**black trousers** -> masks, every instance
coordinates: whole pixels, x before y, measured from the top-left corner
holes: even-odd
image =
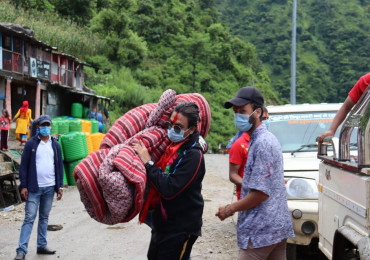
[[[152,235],[147,256],[149,260],[187,260],[189,259],[193,244],[194,244],[198,237],[199,236],[192,235],[184,232],[180,233],[158,233],[152,231]]]
[[[8,149],[8,130],[1,130],[1,149]]]

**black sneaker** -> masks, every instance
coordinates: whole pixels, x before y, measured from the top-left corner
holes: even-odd
[[[56,251],[54,250],[50,250],[50,249],[46,247],[44,248],[37,249],[37,254],[44,254],[51,255],[56,253]]]
[[[13,259],[17,260],[21,260],[25,259],[25,253],[23,252],[17,252],[17,254],[15,258]]]

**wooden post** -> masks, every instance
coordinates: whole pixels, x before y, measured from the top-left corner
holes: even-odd
[[[41,83],[38,79],[37,83],[36,88],[35,107],[35,119],[37,119],[40,115],[40,103],[41,97],[40,99],[41,91]]]
[[[12,81],[10,77],[9,76],[6,80],[6,89],[5,98],[6,96],[5,103],[5,107],[7,110],[10,116],[12,116],[11,105],[11,81]]]

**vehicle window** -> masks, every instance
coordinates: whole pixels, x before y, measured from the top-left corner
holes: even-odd
[[[303,152],[312,151],[317,151],[316,140],[318,136],[329,128],[335,116],[336,112],[323,112],[303,113],[281,114],[269,114],[269,120],[270,126],[269,130],[277,137],[282,147],[283,152],[290,152],[295,151],[301,147],[307,145],[307,147],[303,147],[301,151]],[[351,143],[356,143],[356,130],[355,128],[351,136]],[[339,138],[339,127],[335,135]]]

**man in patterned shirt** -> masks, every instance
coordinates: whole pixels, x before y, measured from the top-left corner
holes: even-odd
[[[264,101],[263,97],[259,91],[253,87],[245,87],[240,89],[234,97],[225,103],[225,108],[229,108],[233,107],[235,124],[240,131],[247,132],[250,136],[250,142],[247,162],[242,183],[241,199],[231,204],[220,207],[216,215],[222,220],[238,212],[237,236],[238,246],[240,249],[239,260],[252,259],[272,259],[281,260],[286,259],[286,240],[294,236],[291,219],[288,208],[284,182],[282,150],[278,141],[274,135],[268,131],[265,126],[261,123],[263,113],[262,109]]]

